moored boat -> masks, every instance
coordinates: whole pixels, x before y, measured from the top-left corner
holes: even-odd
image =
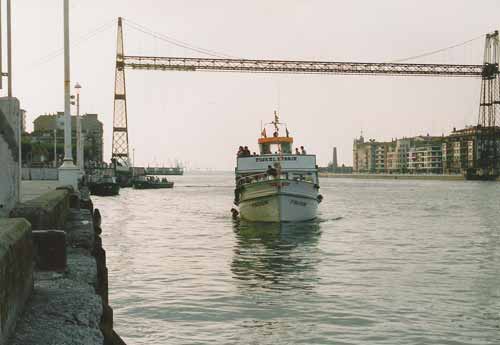
[[[273,137],[267,137],[265,127],[262,131],[261,136],[258,140],[260,155],[252,155],[247,151],[240,152],[237,159],[236,176],[235,203],[239,208],[240,217],[250,221],[271,222],[295,222],[315,219],[318,207],[323,198],[319,193],[319,186],[318,171],[316,163],[316,156],[297,149],[292,154],[293,139],[289,134],[285,124],[279,122],[279,118],[275,112],[275,121],[265,126],[272,125]],[[280,136],[280,131],[286,131],[286,136]]]
[[[134,189],[156,189],[173,188],[175,182],[169,181],[165,178],[159,179],[152,176],[138,176],[133,180],[132,184]]]
[[[88,185],[91,195],[102,196],[114,196],[118,195],[120,190],[120,186],[117,182],[115,177],[111,176],[91,176],[89,179]]]

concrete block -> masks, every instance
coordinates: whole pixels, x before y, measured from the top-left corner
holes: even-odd
[[[19,101],[15,98],[0,98],[0,190],[0,217],[6,217],[14,206],[18,200],[19,194],[20,172],[19,165],[19,132],[20,108]]]
[[[69,191],[64,189],[47,192],[39,197],[18,205],[11,211],[11,217],[22,218],[26,218],[32,225],[33,230],[40,230],[55,229],[59,230],[64,228],[69,211]]]
[[[66,241],[66,234],[64,231],[52,230],[38,230],[33,232],[33,240],[35,252],[35,261],[37,269],[51,271],[58,271],[60,272],[66,270],[67,264]]]
[[[82,174],[80,169],[78,168],[70,161],[66,162],[66,160],[59,169],[59,183],[63,186],[70,185],[76,190],[78,190],[79,181]]]
[[[33,244],[30,224],[25,219],[0,219],[0,345],[4,345],[14,330],[18,319],[24,310],[27,301],[33,289]]]

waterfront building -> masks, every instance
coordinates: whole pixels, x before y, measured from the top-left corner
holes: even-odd
[[[34,120],[34,131],[25,140],[44,148],[40,154],[32,155],[31,161],[41,163],[54,160],[53,153],[54,140],[56,140],[57,152],[62,154],[63,150],[64,128],[64,112],[60,112],[53,114],[41,115]],[[84,139],[85,163],[92,162],[99,163],[103,161],[103,125],[98,118],[98,114],[85,114],[81,116],[81,126]],[[72,140],[74,151],[76,147],[76,130],[77,126],[76,116],[72,116]]]
[[[453,131],[442,144],[443,158],[443,172],[449,174],[465,174],[468,169],[473,169],[477,167],[479,158],[478,153],[484,145],[496,145],[500,152],[500,130],[497,130],[498,134],[493,140],[494,142],[489,141],[485,143],[479,140],[482,128],[479,126],[471,126],[460,130],[453,129]]]
[[[476,138],[477,132],[475,127],[470,127],[457,131],[455,128],[453,132],[442,145],[443,157],[443,172],[450,174],[463,174],[468,169],[474,167],[477,156],[477,142]]]
[[[390,142],[376,142],[373,138],[366,143],[363,137],[354,140],[353,153],[353,164],[354,172],[363,173],[442,173],[442,137],[432,137],[428,135],[426,136],[419,136],[410,138],[394,139]]]
[[[353,171],[356,172],[360,172],[361,170],[365,170],[364,168],[363,161],[361,157],[361,151],[359,148],[363,143],[364,145],[364,138],[362,134],[361,134],[359,138],[360,139],[354,139],[353,144]]]
[[[368,173],[374,173],[376,169],[376,143],[374,140],[370,140],[366,143],[362,134],[359,139],[355,139],[353,145],[353,167],[355,172]]]
[[[445,137],[432,137],[428,135],[426,136],[421,136],[413,138],[412,144],[408,151],[408,173],[425,174],[442,174],[443,170],[442,157],[442,144]]]
[[[380,143],[373,143],[375,154],[375,173],[384,173],[386,172],[387,164],[387,154],[390,143],[382,142]]]

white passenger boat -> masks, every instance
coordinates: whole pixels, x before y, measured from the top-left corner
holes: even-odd
[[[315,155],[293,151],[293,139],[289,134],[285,124],[279,122],[279,118],[275,112],[275,120],[264,128],[258,141],[260,151],[260,155],[250,155],[248,151],[239,153],[237,158],[236,177],[235,203],[239,208],[241,218],[250,221],[273,222],[296,222],[310,220],[316,218],[317,208],[323,197],[319,194],[319,181]],[[270,125],[273,136],[267,137],[266,130]],[[284,132],[286,136],[280,136]]]

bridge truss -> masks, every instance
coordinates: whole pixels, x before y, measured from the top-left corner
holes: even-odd
[[[255,59],[206,58],[164,57],[142,56],[126,56],[123,45],[123,20],[119,17],[118,24],[118,43],[116,59],[115,99],[112,159],[116,160],[122,166],[130,167],[128,140],[125,69],[164,71],[178,71],[193,72],[197,71],[214,72],[271,73],[296,74],[379,75],[406,76],[459,77],[482,78],[482,100],[479,121],[479,125],[497,128],[495,118],[500,112],[495,111],[496,107],[500,105],[499,75],[498,60],[500,53],[498,46],[498,32],[486,35],[485,61],[483,65],[387,63],[340,62],[314,61],[267,60]]]
[[[225,72],[270,73],[305,74],[319,74],[370,75],[439,76],[472,77],[480,77],[483,72],[483,65],[477,65],[419,64],[389,63],[330,62],[320,61],[295,61],[273,60],[227,59],[205,58],[159,57],[137,56],[125,56],[123,62],[125,67],[132,69],[168,71],[202,71]]]

